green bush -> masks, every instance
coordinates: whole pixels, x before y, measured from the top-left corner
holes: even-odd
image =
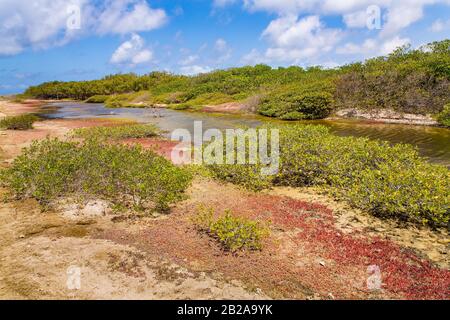
[[[221,243],[225,250],[233,252],[240,250],[261,250],[263,245],[263,241],[269,234],[269,228],[260,222],[240,217],[233,216],[230,210],[225,210],[224,214],[217,218],[214,218],[214,209],[200,208],[200,211],[194,219],[194,223],[199,230],[207,233]]]
[[[106,101],[109,97],[108,95],[95,95],[91,97],[84,101],[87,103],[105,103]]]
[[[212,146],[214,142],[211,144],[205,144],[203,155],[205,166],[210,172],[211,176],[225,182],[233,183],[254,191],[260,191],[269,188],[272,183],[273,177],[269,175],[261,175],[261,171],[266,167],[257,157],[255,164],[249,164],[249,139],[247,138],[242,142],[246,143],[244,147],[245,161],[240,162],[244,164],[235,163],[227,164],[227,143],[233,143],[235,148],[234,151],[235,152],[234,156],[236,161],[240,150],[238,150],[239,146],[238,138],[235,136],[233,141],[228,141],[224,139],[222,148],[223,152],[221,159],[221,164],[216,162],[216,156],[215,154],[212,154],[213,159],[209,159],[209,155],[205,152],[205,148]]]
[[[299,120],[304,120],[305,118],[305,114],[301,112],[295,111],[291,112],[289,112],[284,114],[279,117],[282,120],[288,120],[292,121]]]
[[[438,115],[437,119],[439,123],[445,126],[450,127],[450,104],[447,104],[444,108],[442,112],[438,114]]]
[[[188,110],[192,108],[192,105],[191,105],[187,103],[183,103],[179,104],[174,104],[170,106],[170,109],[175,110]]]
[[[449,223],[450,215],[450,178],[449,169],[424,163],[409,167],[397,162],[398,163],[382,163],[377,170],[365,169],[355,176],[354,182],[339,192],[343,198],[347,200],[356,207],[366,210],[377,216],[395,218],[435,226],[445,226]]]
[[[326,92],[299,92],[292,90],[290,90],[281,94],[265,97],[258,108],[258,112],[263,115],[273,117],[278,117],[284,120],[303,120],[322,119],[327,117],[331,113],[333,102],[332,95]]]
[[[159,130],[154,125],[148,124],[130,124],[128,125],[124,125],[109,127],[101,127],[83,128],[74,130],[74,135],[78,137],[85,138],[111,139],[115,140],[119,139],[136,138],[143,138],[154,137],[159,134]]]
[[[377,216],[393,218],[444,227],[450,220],[450,171],[445,167],[430,164],[420,157],[412,146],[400,144],[392,146],[385,142],[375,141],[363,138],[347,137],[338,137],[330,133],[326,127],[319,126],[287,125],[280,128],[280,166],[278,174],[271,177],[262,175],[260,170],[255,170],[255,165],[220,165],[208,166],[214,176],[222,180],[238,184],[254,190],[262,189],[271,185],[294,186],[321,186],[336,196],[348,201],[356,207],[366,210]],[[254,172],[253,176],[247,173]]]
[[[19,156],[14,161],[11,168],[5,169],[0,176],[0,183],[9,189],[12,195],[18,199],[35,198],[45,207],[49,206],[53,201],[63,197],[99,198],[107,200],[115,205],[144,211],[153,210],[167,211],[171,204],[183,198],[184,192],[189,185],[192,177],[190,173],[182,168],[174,166],[171,162],[149,150],[144,150],[137,146],[131,146],[104,144],[95,140],[88,140],[82,143],[66,142],[55,139],[47,139],[42,141],[36,141]]]
[[[4,118],[0,120],[0,128],[4,129],[13,130],[25,130],[32,129],[33,127],[33,123],[39,120],[40,119],[36,116],[29,114],[25,114],[23,115],[15,116],[11,116]]]

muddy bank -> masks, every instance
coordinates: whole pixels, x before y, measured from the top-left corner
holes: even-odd
[[[383,123],[402,124],[416,125],[429,126],[439,126],[439,123],[430,115],[424,115],[401,113],[397,112],[393,110],[386,109],[370,110],[348,109],[343,109],[337,111],[334,116],[328,118],[329,120],[340,119],[355,119],[364,120]]]
[[[17,102],[6,100],[0,100],[0,118],[7,116],[14,116],[29,113],[34,113],[39,111],[40,107],[47,103],[51,102],[50,100],[46,100],[28,99],[23,102]]]

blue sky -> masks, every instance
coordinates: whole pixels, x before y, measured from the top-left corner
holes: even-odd
[[[123,72],[145,73],[156,70],[165,70],[176,73],[191,74],[222,68],[249,64],[264,63],[274,66],[298,65],[302,66],[317,65],[331,67],[388,53],[398,46],[409,43],[415,47],[432,41],[450,38],[450,0],[212,0],[175,1],[161,0],[0,0],[0,94],[22,92],[26,87],[46,81],[59,80],[63,81],[96,79],[108,74]]]

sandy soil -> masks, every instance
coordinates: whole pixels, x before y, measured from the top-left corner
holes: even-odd
[[[432,126],[437,126],[440,124],[430,115],[424,115],[401,113],[389,109],[373,110],[344,109],[343,109],[337,111],[334,118],[332,117],[328,119],[338,118],[336,119],[348,118],[359,119],[377,122],[399,124],[419,125]]]
[[[132,247],[105,240],[93,239],[88,235],[111,227],[111,219],[99,216],[94,219],[81,215],[69,218],[58,212],[41,213],[33,201],[8,203],[0,207],[0,230],[1,238],[0,261],[0,299],[183,299],[253,299],[268,298],[262,294],[248,292],[240,285],[216,280],[203,273],[193,273],[169,261],[153,257]],[[70,290],[67,284],[73,266],[81,271],[79,290]],[[96,208],[90,207],[91,211]]]
[[[448,255],[449,237],[445,231],[435,231],[383,221],[320,194],[319,190],[279,188],[263,193],[255,194],[230,185],[223,185],[206,178],[197,178],[188,192],[188,199],[172,208],[170,215],[140,216],[131,213],[118,215],[113,213],[105,202],[95,201],[85,204],[75,204],[68,198],[58,204],[52,212],[41,212],[37,203],[32,200],[0,203],[0,298],[27,299],[247,299],[274,298],[309,299],[449,299],[450,276]],[[238,215],[264,221],[270,225],[271,235],[266,241],[262,252],[250,252],[234,255],[223,251],[215,240],[197,231],[192,222],[200,204],[214,209],[218,215],[228,208]],[[73,128],[114,124],[104,120],[48,120],[36,124],[32,131],[0,131],[0,157],[7,166],[32,139],[41,139],[48,135],[62,137]],[[171,142],[154,139],[131,139],[123,142],[131,144],[139,143],[166,156],[171,152]],[[378,290],[369,290],[366,283],[371,276],[368,267],[375,265],[381,269],[382,287]],[[77,290],[70,290],[67,285],[75,265],[81,273],[81,287]],[[1,113],[10,114],[23,108],[2,103]],[[6,190],[0,190],[1,198]]]
[[[448,231],[444,229],[432,230],[427,227],[418,227],[417,225],[401,223],[396,221],[384,220],[375,217],[365,212],[351,207],[347,204],[341,201],[337,201],[314,188],[298,188],[278,187],[269,192],[272,194],[286,196],[296,199],[309,201],[322,204],[333,210],[334,215],[336,218],[335,224],[338,229],[345,233],[353,233],[357,231],[362,233],[366,236],[379,237],[392,241],[403,247],[409,248],[415,252],[416,254],[429,260],[443,268],[450,269],[450,239]]]
[[[215,113],[213,112],[222,113],[241,113],[247,111],[244,104],[237,102],[228,102],[230,103],[225,103],[217,105],[207,105],[202,108],[203,113],[204,112],[208,112]]]

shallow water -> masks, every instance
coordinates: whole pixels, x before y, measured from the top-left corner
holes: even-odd
[[[42,116],[49,118],[63,118],[67,119],[84,118],[125,118],[144,123],[153,123],[168,133],[178,128],[188,129],[192,133],[194,121],[201,121],[204,131],[211,128],[224,129],[245,126],[254,127],[267,122],[282,122],[272,120],[268,118],[252,115],[212,114],[170,110],[166,109],[132,108],[108,109],[102,104],[89,104],[74,102],[59,102],[43,107]],[[310,124],[321,124],[329,127],[331,131],[337,135],[346,136],[367,137],[373,139],[379,139],[388,141],[392,143],[407,143],[416,146],[421,154],[434,163],[439,163],[450,167],[450,130],[443,128],[407,125],[374,123],[346,120],[319,120],[302,122]]]

